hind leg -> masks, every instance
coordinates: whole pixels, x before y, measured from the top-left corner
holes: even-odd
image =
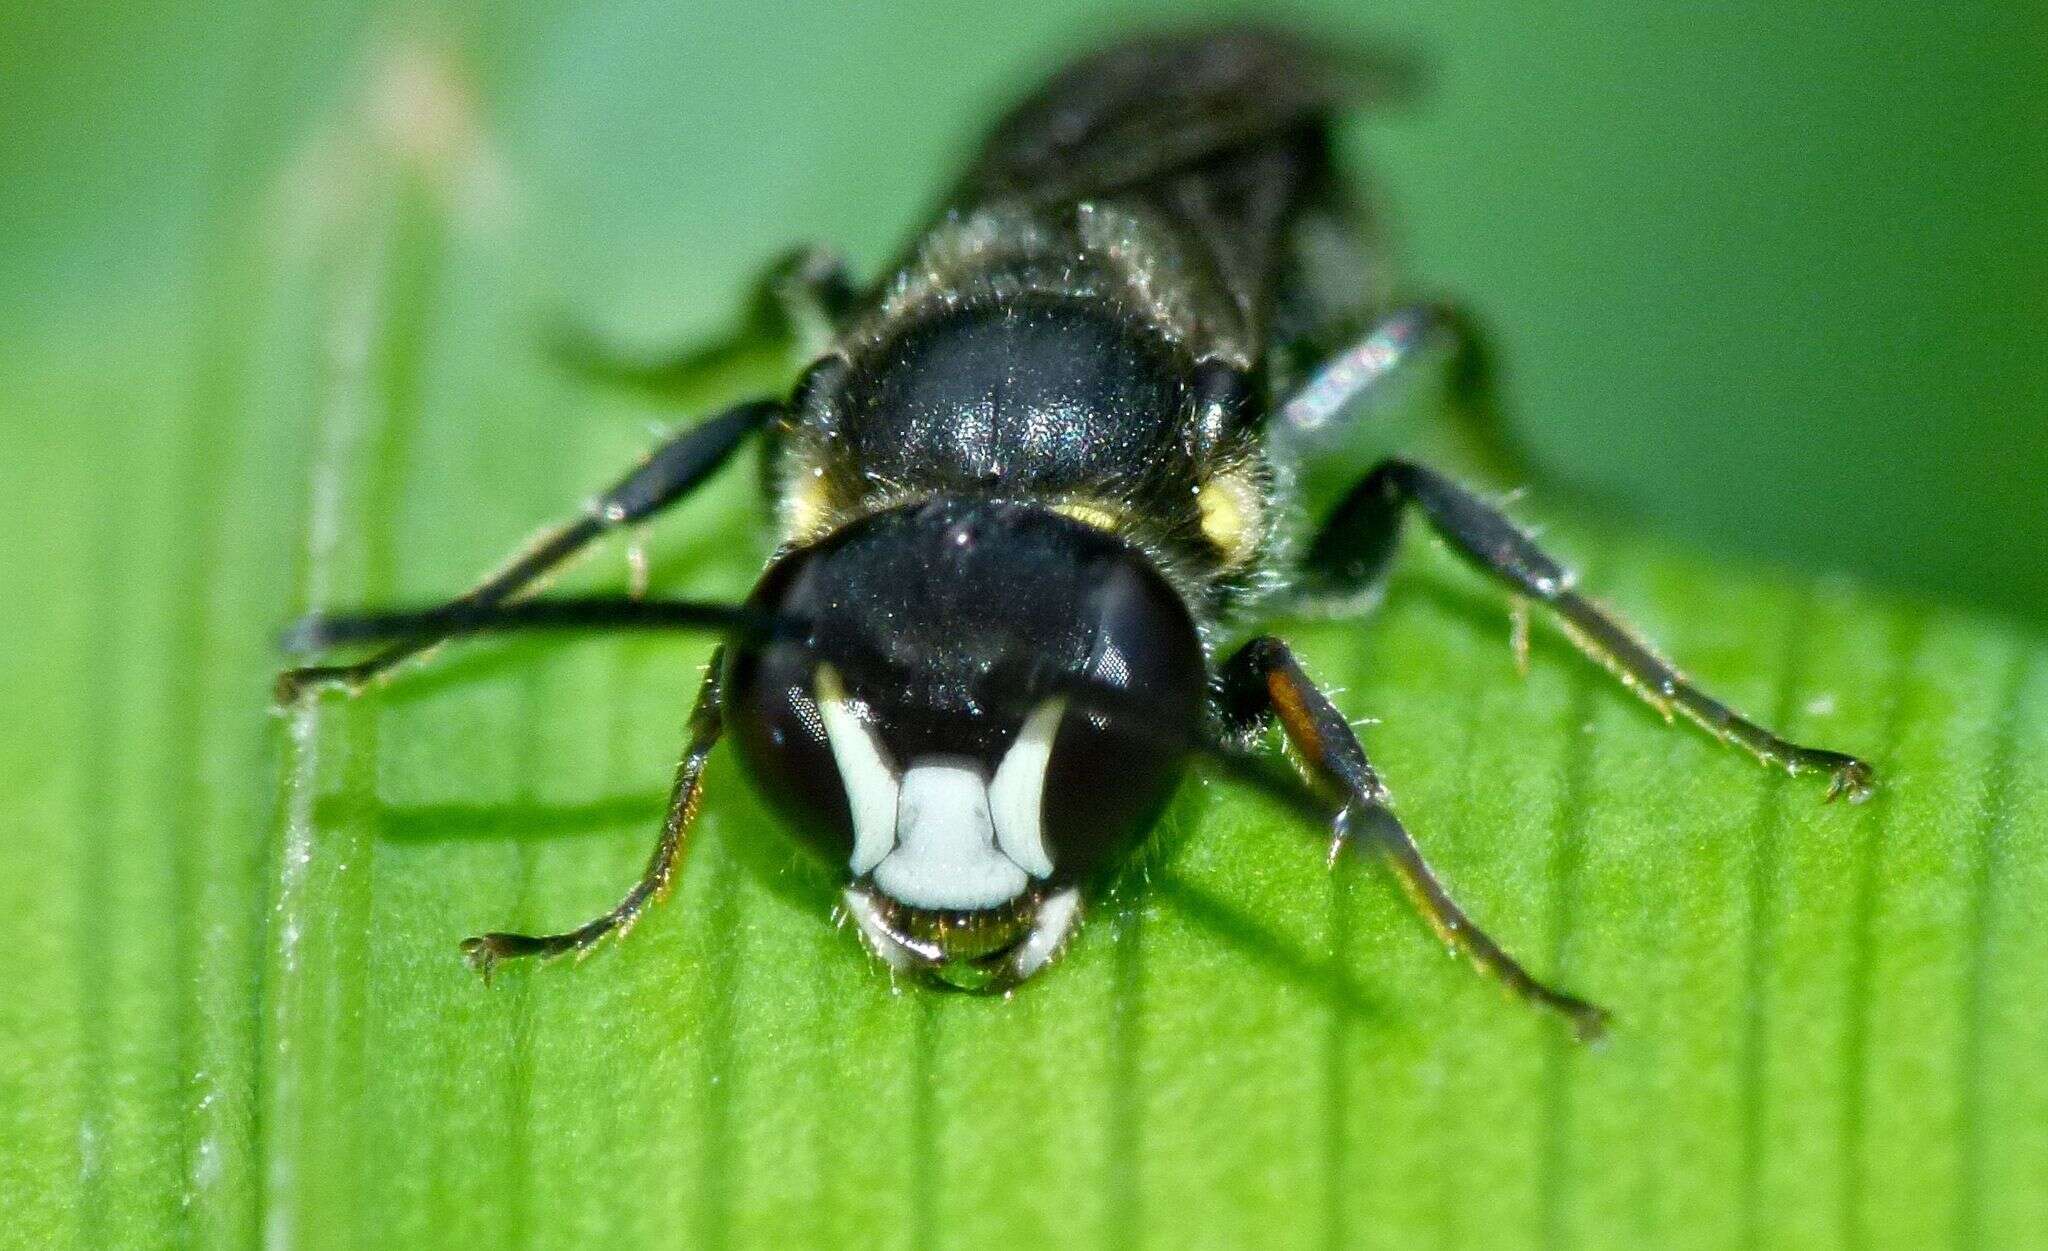
[[[1476,466],[1490,479],[1518,485],[1538,477],[1530,457],[1508,425],[1498,383],[1497,356],[1483,327],[1469,310],[1458,304],[1440,301],[1412,303],[1399,308],[1320,360],[1304,382],[1280,408],[1275,418],[1275,437],[1303,447],[1339,442],[1356,422],[1368,420],[1379,398],[1424,375],[1441,379],[1453,431]]]
[[[695,402],[724,379],[744,377],[795,358],[805,361],[823,353],[855,298],[843,261],[827,248],[809,245],[782,255],[758,278],[740,321],[724,335],[670,354],[642,357],[625,354],[576,328],[558,328],[550,345],[554,356],[568,371],[602,384],[637,392],[660,401],[682,404]]]

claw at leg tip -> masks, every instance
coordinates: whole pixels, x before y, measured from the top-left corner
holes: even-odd
[[[1853,759],[1837,766],[1833,771],[1823,801],[1832,803],[1839,798],[1846,798],[1850,804],[1861,804],[1871,799],[1876,786],[1874,771],[1866,762]]]
[[[1590,1046],[1605,1043],[1611,1020],[1610,1014],[1603,1009],[1590,1005],[1582,1005],[1572,1016],[1572,1030],[1577,1041]]]
[[[273,686],[273,699],[280,710],[288,711],[307,700],[316,698],[329,687],[339,687],[347,697],[353,698],[362,692],[363,684],[350,670],[312,666],[285,670],[279,674]]]
[[[498,956],[494,945],[488,936],[466,938],[460,945],[466,963],[481,976],[487,988],[490,984]]]

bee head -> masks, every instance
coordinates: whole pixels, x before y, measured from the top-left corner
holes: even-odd
[[[738,749],[751,775],[801,839],[847,869],[847,904],[870,946],[887,961],[961,985],[1008,984],[1049,961],[1076,915],[1079,888],[1130,853],[1180,781],[1202,714],[1207,670],[1197,629],[1182,599],[1141,553],[1113,536],[1040,507],[951,497],[878,514],[777,562],[754,591],[753,606],[806,624],[802,636],[739,644],[729,653],[722,702]]]

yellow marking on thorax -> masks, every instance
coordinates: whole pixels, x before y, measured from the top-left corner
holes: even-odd
[[[1068,500],[1050,505],[1053,511],[1090,527],[1113,533],[1121,529],[1121,518],[1118,512],[1100,503],[1084,500]]]
[[[1226,567],[1247,563],[1256,552],[1262,537],[1263,503],[1256,484],[1250,473],[1239,467],[1224,470],[1204,483],[1197,491],[1197,505],[1202,533],[1223,557]]]
[[[799,466],[786,483],[783,507],[783,540],[790,543],[806,543],[819,537],[832,525],[835,509],[829,482],[821,466]]]

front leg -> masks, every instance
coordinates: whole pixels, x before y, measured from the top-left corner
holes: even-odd
[[[1278,721],[1310,785],[1338,807],[1332,826],[1331,859],[1353,844],[1375,852],[1391,868],[1419,913],[1445,943],[1463,952],[1517,996],[1563,1015],[1583,1042],[1603,1035],[1609,1015],[1598,1006],[1535,979],[1455,903],[1388,804],[1389,797],[1348,722],[1304,674],[1285,642],[1264,636],[1245,645],[1223,665],[1218,686],[1223,724],[1235,751],[1250,752],[1268,723]]]
[[[1393,552],[1404,507],[1414,505],[1458,554],[1526,600],[1542,604],[1556,615],[1569,639],[1669,719],[1676,711],[1716,736],[1792,773],[1823,772],[1830,778],[1826,799],[1845,796],[1853,803],[1865,801],[1874,789],[1874,771],[1867,762],[1842,753],[1793,743],[1746,718],[1700,689],[1622,624],[1577,592],[1572,575],[1495,507],[1433,469],[1399,459],[1383,462],[1353,489],[1312,542],[1303,567],[1308,578],[1329,588],[1354,587],[1379,576]]]
[[[495,966],[503,960],[536,956],[547,958],[573,952],[581,957],[610,933],[626,934],[648,906],[664,897],[671,885],[700,802],[703,769],[723,729],[720,677],[723,653],[714,653],[689,720],[689,741],[679,765],[658,841],[639,879],[612,909],[573,929],[544,935],[493,932],[466,939],[460,946],[469,962],[488,982]]]

